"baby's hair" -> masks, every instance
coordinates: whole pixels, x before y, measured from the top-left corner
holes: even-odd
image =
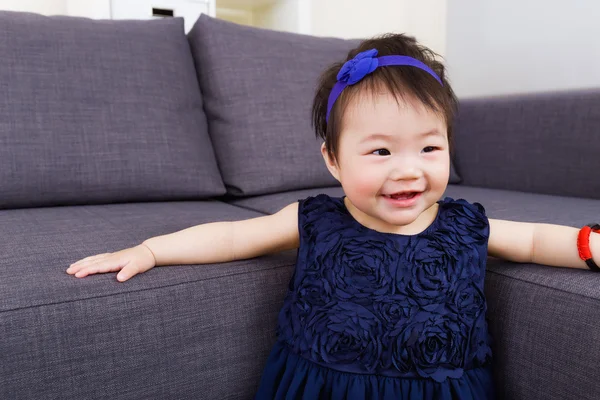
[[[336,76],[345,62],[338,62],[330,66],[320,77],[312,109],[312,122],[317,137],[324,140],[329,156],[337,160],[338,145],[342,119],[346,108],[351,99],[365,91],[371,94],[383,89],[389,92],[400,102],[415,97],[430,110],[439,114],[443,117],[446,123],[449,142],[452,148],[452,125],[457,106],[457,99],[450,85],[445,76],[445,69],[442,63],[436,59],[438,55],[430,49],[419,44],[415,38],[402,34],[386,34],[361,42],[359,46],[348,53],[347,60],[351,60],[359,53],[372,49],[378,49],[377,57],[392,55],[408,56],[417,59],[431,68],[442,80],[443,86],[432,76],[421,69],[410,66],[396,66],[380,67],[356,84],[346,87],[335,103],[330,113],[329,122],[326,121],[328,98],[331,91],[337,80]]]

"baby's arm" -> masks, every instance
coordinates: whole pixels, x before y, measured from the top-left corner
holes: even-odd
[[[251,258],[270,253],[296,248],[299,244],[298,219],[298,203],[293,203],[272,215],[231,222],[218,222],[194,226],[174,233],[149,239],[144,242],[152,251],[156,260],[156,265],[195,264],[218,263]]]
[[[299,247],[298,214],[298,205],[297,201],[272,215],[231,222],[216,222],[194,226],[177,232],[148,239],[138,246],[111,253],[96,255],[77,261],[68,268],[66,272],[80,278],[91,274],[121,271],[116,278],[120,281],[124,281],[139,273],[147,271],[155,266],[183,264],[201,264],[225,262],[256,257],[261,255]]]
[[[587,264],[578,256],[577,240],[579,229],[567,226],[533,223],[527,223],[490,219],[490,234],[488,246],[488,251],[491,256],[497,257],[516,262],[529,262],[553,266],[588,269]],[[590,237],[590,249],[595,263],[600,265],[600,234],[592,233]]]

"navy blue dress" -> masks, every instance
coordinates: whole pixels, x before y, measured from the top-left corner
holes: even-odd
[[[483,290],[489,231],[489,224],[482,205],[447,198],[441,201],[437,217],[425,231],[416,235],[402,235],[378,232],[361,225],[350,214],[342,199],[319,195],[299,201],[299,221],[300,243],[296,268],[278,318],[277,341],[270,354],[255,399],[264,399],[494,399],[494,391],[491,370],[491,351],[486,316],[486,303]]]

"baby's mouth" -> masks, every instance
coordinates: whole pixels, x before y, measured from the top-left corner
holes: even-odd
[[[422,192],[412,191],[410,192],[402,192],[385,195],[384,196],[392,199],[399,200],[406,200],[414,198],[416,196]]]

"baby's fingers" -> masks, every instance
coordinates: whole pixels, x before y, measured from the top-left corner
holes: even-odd
[[[82,266],[88,265],[93,262],[94,262],[99,259],[105,258],[105,257],[110,255],[112,253],[103,253],[101,254],[95,255],[84,258],[75,262],[75,263],[71,264],[67,270],[67,272],[71,272],[70,271]]]
[[[78,278],[82,278],[92,274],[114,272],[119,271],[127,264],[120,260],[113,258],[107,258],[96,262],[86,266],[81,267],[78,271],[74,273],[74,276]]]
[[[128,263],[130,264],[125,265],[117,275],[117,280],[121,282],[123,282],[127,280],[140,273],[145,272],[145,270],[136,265],[132,263]]]

